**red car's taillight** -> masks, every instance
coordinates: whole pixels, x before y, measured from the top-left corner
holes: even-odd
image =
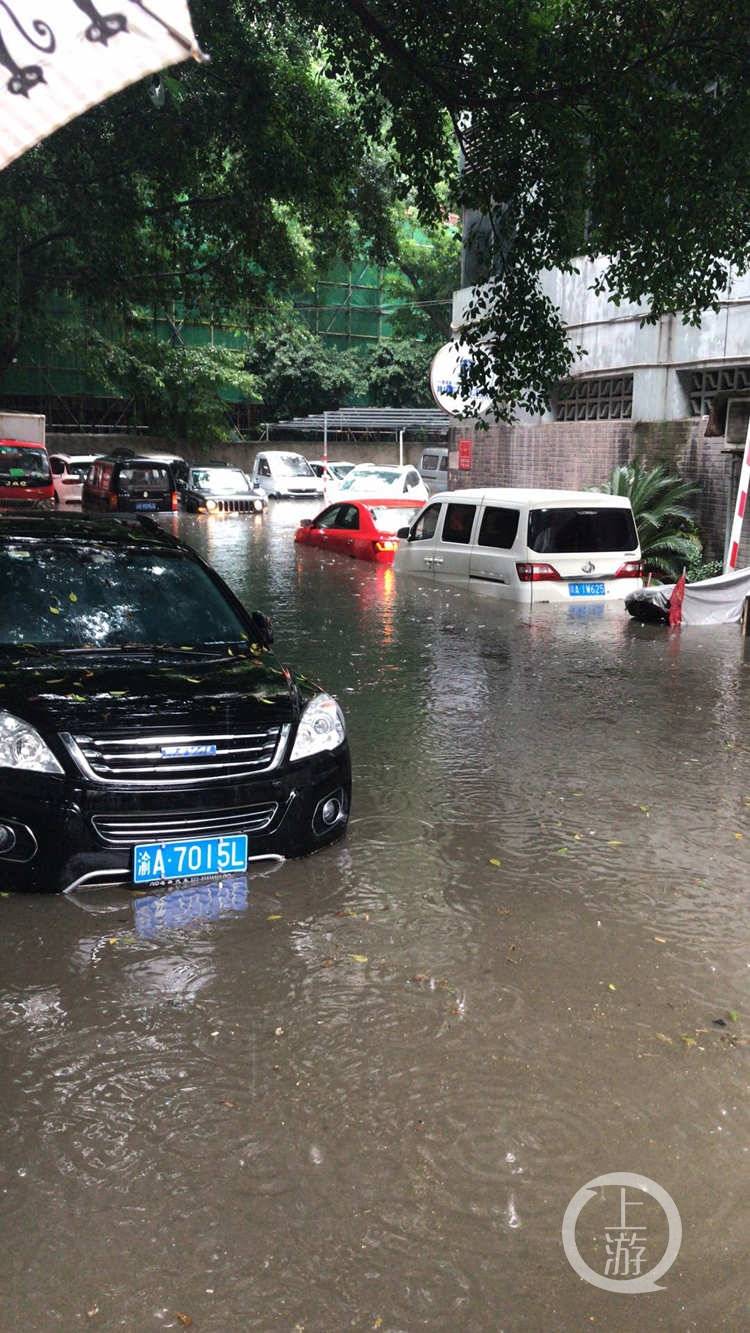
[[[624,578],[642,578],[643,572],[642,562],[638,560],[627,561],[619,567],[614,576],[615,579]]]
[[[552,565],[542,562],[531,563],[517,562],[516,567],[519,581],[526,582],[561,581],[561,575]]]
[[[375,551],[379,552],[394,551],[398,548],[398,542],[394,539],[382,539],[380,540],[376,540],[373,544]]]
[[[171,494],[171,507],[172,511],[177,511],[179,506],[179,496],[178,492],[174,491]]]

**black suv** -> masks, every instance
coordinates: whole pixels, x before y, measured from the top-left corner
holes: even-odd
[[[176,481],[171,468],[166,462],[147,457],[117,455],[98,459],[92,465],[84,481],[82,492],[83,509],[110,512],[141,512],[146,513],[178,510],[179,496]]]
[[[343,715],[335,701],[303,678],[296,678],[270,653],[270,623],[259,613],[249,614],[216,573],[189,548],[150,521],[68,515],[4,518],[0,524],[0,578],[6,591],[0,623],[0,888],[58,891],[109,882],[154,884],[240,871],[255,857],[304,855],[342,836],[348,821],[351,775]]]

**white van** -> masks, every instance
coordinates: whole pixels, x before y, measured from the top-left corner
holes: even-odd
[[[394,568],[454,582],[478,582],[492,587],[501,598],[531,605],[540,602],[582,603],[621,600],[643,585],[639,541],[629,499],[592,492],[532,489],[489,488],[480,490],[458,490],[435,495],[408,528],[400,529]]]
[[[425,449],[421,457],[419,468],[420,474],[430,493],[443,490],[447,481],[449,452],[447,448],[432,447]]]
[[[258,487],[274,498],[311,498],[323,495],[324,489],[323,479],[316,476],[306,459],[302,455],[284,450],[271,450],[258,453],[255,458],[251,481],[253,486]]]

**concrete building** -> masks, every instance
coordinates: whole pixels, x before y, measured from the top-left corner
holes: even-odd
[[[586,350],[575,364],[570,380],[556,387],[548,413],[536,418],[521,414],[515,426],[494,425],[484,432],[472,427],[460,434],[473,439],[472,472],[454,472],[454,485],[499,484],[581,487],[603,482],[613,466],[637,456],[666,463],[701,486],[698,516],[708,554],[721,557],[734,501],[738,471],[750,414],[750,275],[733,276],[717,310],[706,312],[698,328],[685,325],[678,316],[666,316],[654,325],[640,325],[646,309],[635,304],[615,305],[592,290],[605,262],[579,260],[577,276],[554,271],[543,276],[543,289],[561,312],[573,342]],[[466,286],[454,295],[453,327],[461,327],[472,288]],[[750,522],[744,535],[741,562],[750,565]]]

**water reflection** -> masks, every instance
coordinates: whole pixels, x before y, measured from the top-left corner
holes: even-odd
[[[193,922],[215,920],[227,915],[244,911],[248,904],[249,889],[247,877],[237,877],[173,890],[167,893],[135,899],[133,904],[134,924],[137,934],[144,938],[152,938],[164,931],[180,929]]]

